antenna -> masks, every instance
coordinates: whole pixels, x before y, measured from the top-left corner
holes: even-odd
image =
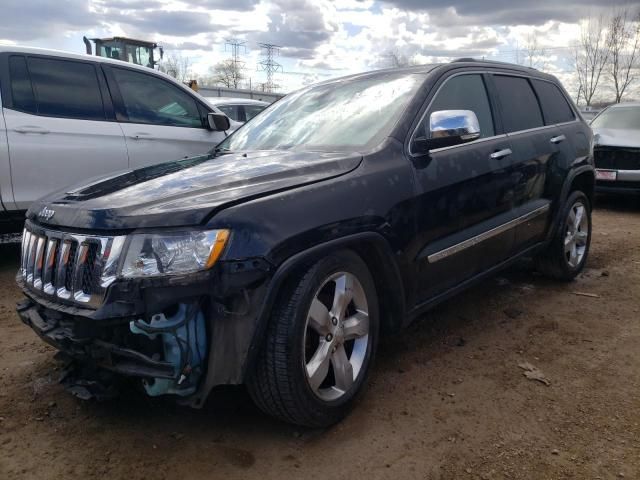
[[[263,55],[263,59],[259,63],[259,69],[266,72],[267,80],[264,89],[268,92],[273,92],[277,87],[273,81],[273,74],[276,72],[282,72],[282,65],[274,60],[274,57],[278,55],[281,47],[277,45],[266,43],[259,43],[258,45],[264,50]]]

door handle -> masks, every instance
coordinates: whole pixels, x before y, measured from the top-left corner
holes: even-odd
[[[558,144],[565,140],[566,138],[566,136],[564,134],[560,134],[562,135],[555,136],[550,139],[550,142],[554,144]]]
[[[490,158],[496,160],[501,159],[508,156],[512,154],[512,150],[508,148],[500,150],[494,152],[490,154]]]
[[[135,140],[144,139],[151,139],[151,134],[146,132],[137,132],[129,137]]]
[[[28,125],[26,126],[22,126],[14,128],[14,131],[18,133],[27,134],[46,134],[50,133],[50,131],[41,127]]]

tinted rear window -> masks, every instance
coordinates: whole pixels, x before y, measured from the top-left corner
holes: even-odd
[[[561,123],[571,121],[575,119],[574,114],[565,97],[557,86],[549,82],[533,79],[532,82],[537,93],[542,107],[545,122],[547,125]]]
[[[105,114],[98,80],[95,68],[92,64],[63,60],[33,57],[29,57],[27,61],[37,105],[38,113],[42,115],[89,120],[105,120]]]
[[[495,83],[500,99],[503,121],[506,132],[512,132],[544,126],[542,114],[536,97],[527,78],[496,75],[494,78]]]

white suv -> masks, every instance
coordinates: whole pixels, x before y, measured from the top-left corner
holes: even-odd
[[[152,69],[105,58],[32,48],[0,45],[0,234],[19,227],[23,212],[33,201],[50,192],[85,179],[108,173],[205,153],[226,137],[230,122],[220,111],[210,105],[199,95],[170,77]]]

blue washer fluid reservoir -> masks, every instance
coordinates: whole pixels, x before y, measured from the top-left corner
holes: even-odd
[[[140,319],[129,322],[131,333],[144,335],[152,339],[161,338],[163,346],[163,360],[170,363],[174,366],[175,375],[173,379],[155,378],[151,381],[143,380],[144,387],[148,395],[153,396],[172,394],[187,396],[196,392],[198,380],[202,373],[207,354],[207,340],[204,315],[197,304],[179,304],[176,313],[167,318],[163,313],[153,315],[149,323]]]

